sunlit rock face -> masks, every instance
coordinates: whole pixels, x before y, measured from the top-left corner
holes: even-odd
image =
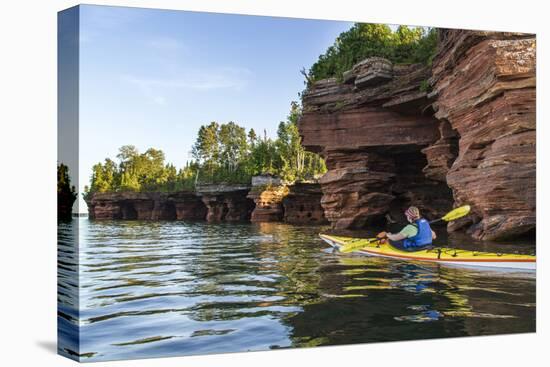
[[[255,204],[255,207],[251,215],[251,222],[269,222],[280,221],[283,219],[284,211],[282,203],[283,200],[289,191],[288,186],[281,184],[280,180],[274,180],[278,185],[270,183],[264,183],[264,181],[258,181],[262,183],[258,185],[253,185],[247,196],[248,198],[253,200]]]
[[[217,184],[213,185],[202,185],[197,187],[197,193],[201,198],[207,209],[206,221],[211,222],[219,222],[224,221],[231,222],[246,221],[250,220],[252,212],[254,208],[254,201],[247,197],[250,187],[246,185],[232,185]]]
[[[447,183],[453,190],[457,204],[469,203],[472,207],[477,221],[462,223],[473,236],[480,239],[497,239],[525,233],[534,230],[536,223],[535,212],[536,190],[536,43],[534,35],[525,34],[444,30],[440,32],[439,52],[433,63],[433,75],[431,80],[436,98],[434,105],[436,118],[450,126],[458,137],[458,155],[446,172]],[[458,229],[460,225],[453,225],[451,229]]]
[[[495,239],[526,233],[535,228],[535,37],[526,34],[441,30],[437,56],[431,66],[415,65],[393,65],[387,60],[376,58],[364,60],[343,75],[342,80],[334,78],[319,81],[309,86],[303,94],[304,113],[298,125],[306,149],[320,153],[326,160],[328,171],[320,180],[323,195],[321,202],[326,217],[336,229],[361,228],[385,224],[386,213],[399,214],[408,205],[417,205],[426,217],[434,220],[455,205],[470,204],[474,212],[467,219],[450,225],[449,230],[464,229],[478,239]]]
[[[283,200],[282,203],[284,210],[284,222],[291,224],[324,224],[328,223],[321,205],[322,192],[319,183],[297,183],[289,187],[289,191]]]
[[[173,193],[143,192],[94,193],[87,200],[89,218],[98,220],[111,219],[136,220],[204,220],[206,216],[206,207],[201,200],[195,193],[182,191]]]
[[[386,222],[385,215],[392,212],[400,216],[406,205],[418,205],[427,217],[437,217],[453,205],[452,195],[445,183],[426,176],[422,170],[427,164],[426,157],[421,151],[440,139],[439,121],[433,117],[428,93],[420,87],[430,77],[430,69],[422,65],[394,66],[387,60],[376,58],[364,61],[345,74],[342,82],[335,79],[319,81],[306,90],[303,97],[304,112],[298,126],[306,149],[322,154],[326,161],[328,172],[319,180],[323,194],[321,202],[326,217],[335,229],[363,228],[370,226],[381,226]]]

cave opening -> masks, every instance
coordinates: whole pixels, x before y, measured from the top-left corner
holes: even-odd
[[[228,215],[229,209],[228,204],[225,202],[223,202],[222,207],[222,211],[220,216],[220,220],[222,221],[226,219],[227,213]]]
[[[395,197],[391,202],[389,208],[389,216],[383,218],[386,226],[397,227],[407,222],[403,212],[410,206],[415,206],[419,208],[422,216],[429,220],[434,220],[442,216],[453,207],[454,200],[452,191],[445,182],[427,178],[423,171],[428,163],[426,156],[419,150],[395,153],[394,157],[396,177],[391,189],[391,193]],[[456,138],[456,144],[458,148],[458,138]]]
[[[247,221],[250,220],[252,213],[255,208],[255,202],[251,199],[247,198],[245,199],[246,205],[246,209],[244,217],[241,219]]]
[[[386,227],[388,222],[386,218],[387,217],[379,216],[373,216],[375,217],[368,218],[364,226],[367,228],[381,228],[381,229]]]
[[[161,211],[160,219],[165,220],[176,220],[177,218],[177,212],[175,203],[171,201],[167,201],[169,202],[164,203],[163,207]]]
[[[137,211],[133,203],[129,201],[122,201],[120,205],[122,219],[129,220],[136,220],[138,217]]]

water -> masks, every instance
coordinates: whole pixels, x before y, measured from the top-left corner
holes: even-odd
[[[530,274],[483,272],[431,265],[332,253],[316,235],[327,228],[285,225],[280,223],[250,224],[219,224],[168,222],[101,222],[80,218],[59,226],[59,349],[61,353],[75,356],[79,343],[82,361],[91,361],[260,350],[386,341],[528,332],[535,332],[535,276]],[[79,256],[70,240],[80,237]],[[78,291],[76,272],[80,274]],[[80,339],[75,335],[80,325]]]

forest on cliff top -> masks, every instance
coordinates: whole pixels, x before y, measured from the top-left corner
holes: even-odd
[[[201,126],[191,152],[194,159],[178,170],[173,164],[165,162],[165,156],[161,149],[150,148],[142,154],[134,145],[126,145],[121,147],[117,156],[118,163],[109,157],[93,166],[90,185],[85,188],[85,195],[98,192],[137,191],[167,191],[194,190],[197,184],[223,183],[230,184],[250,184],[252,176],[263,174],[277,175],[287,181],[299,181],[312,179],[326,172],[325,164],[322,158],[316,154],[304,151],[298,131],[297,124],[301,111],[298,103],[292,101],[291,110],[286,121],[281,121],[278,127],[276,139],[268,138],[265,132],[261,137],[252,128],[248,131],[234,122],[222,123],[214,122]]]
[[[437,40],[437,28],[398,26],[394,32],[387,24],[377,24],[355,23],[349,30],[341,33],[336,39],[333,45],[328,48],[311,67],[307,73],[302,70],[309,84],[319,80],[332,77],[341,78],[343,73],[359,62],[370,57],[383,57],[397,64],[406,64],[417,63],[430,64],[436,52]]]

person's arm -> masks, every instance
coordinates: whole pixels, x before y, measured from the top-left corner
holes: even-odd
[[[388,238],[393,241],[399,241],[404,239],[407,238],[406,236],[400,233],[395,234],[387,233],[387,238]]]
[[[431,229],[432,239],[433,240],[435,240],[437,237],[436,233],[432,230]]]

